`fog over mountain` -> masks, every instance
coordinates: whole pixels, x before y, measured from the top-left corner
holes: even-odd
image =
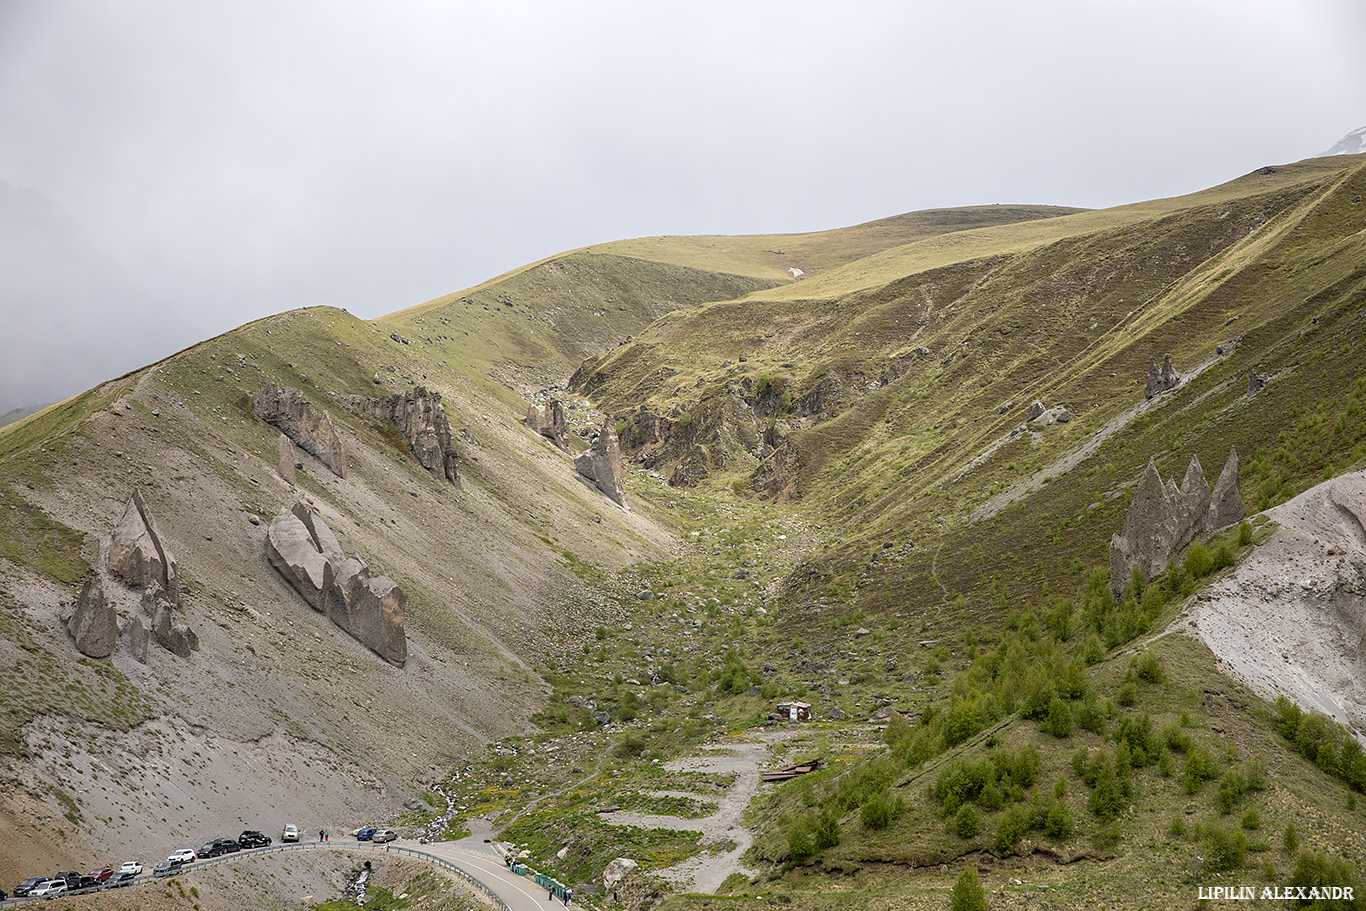
[[[0,179],[0,283],[4,303],[0,315],[0,416],[17,408],[59,400],[104,380],[144,365],[200,338],[203,332],[180,311],[152,298],[92,243],[79,224],[61,208],[33,189],[19,189]]]

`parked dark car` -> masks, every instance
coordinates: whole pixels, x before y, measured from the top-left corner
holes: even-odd
[[[360,829],[356,834],[357,841],[368,841],[372,839],[376,830],[370,827]]]
[[[81,874],[67,880],[68,886],[68,890],[73,891],[94,888],[100,886],[100,881],[94,876]]]
[[[14,897],[20,897],[27,896],[34,887],[43,882],[47,881],[48,877],[44,876],[39,876],[26,879],[16,886],[14,890]]]
[[[238,843],[241,848],[245,849],[268,846],[272,843],[271,838],[256,830],[244,830],[238,838]]]
[[[119,872],[113,874],[105,883],[105,888],[113,888],[131,885],[137,877],[137,874],[130,872]]]
[[[169,860],[164,860],[157,865],[153,872],[153,876],[158,877],[172,876],[179,871],[183,865],[179,863],[174,863]]]
[[[234,853],[240,851],[242,847],[236,840],[225,837],[216,839],[213,844],[219,847],[219,853]]]
[[[197,857],[202,858],[211,858],[219,856],[224,852],[217,841],[211,841],[201,846],[196,852]]]

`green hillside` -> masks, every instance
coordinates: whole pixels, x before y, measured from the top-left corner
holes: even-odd
[[[278,812],[397,826],[406,839],[488,832],[597,908],[946,908],[976,870],[991,908],[1187,907],[1203,885],[1362,884],[1366,759],[1352,734],[1312,711],[1260,698],[1189,631],[1189,609],[1277,533],[1263,515],[1196,541],[1162,574],[1111,593],[1108,550],[1148,460],[1179,482],[1192,455],[1213,475],[1236,447],[1249,514],[1366,465],[1366,156],[1340,156],[1262,170],[1196,194],[1097,211],[1018,205],[932,210],[812,234],[650,238],[585,246],[370,323],[326,307],[256,321],[0,429],[0,616],[9,696],[0,726],[0,818],[34,833],[0,872],[73,863],[119,839],[187,840],[210,820]],[[188,594],[178,613],[200,633],[201,649],[188,659],[78,658],[62,620],[133,489],[141,489],[180,561]],[[408,663],[387,667],[300,602],[264,557],[263,524],[300,496],[314,502],[344,543],[407,591]],[[335,423],[348,449],[345,479],[303,453],[296,486],[280,478],[276,430],[254,416],[249,395],[267,382],[295,387]],[[424,471],[400,433],[354,405],[423,386],[441,393],[460,458],[460,487]],[[625,510],[581,480],[570,460],[605,423],[619,436],[627,469]],[[568,404],[570,454],[524,427],[528,403],[552,397]],[[1167,394],[1144,398],[1150,360],[1169,354],[1186,381]],[[758,784],[756,772],[821,757],[820,768],[787,782]],[[776,703],[809,702],[810,724],[774,723]],[[640,868],[608,891],[602,872],[618,856]],[[123,755],[151,756],[152,791]]]

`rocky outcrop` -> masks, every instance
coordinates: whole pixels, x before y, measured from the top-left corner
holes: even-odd
[[[1238,487],[1240,482],[1236,451],[1232,451],[1216,485],[1217,496],[1213,497],[1198,459],[1193,457],[1179,488],[1172,479],[1164,482],[1151,459],[1138,484],[1122,533],[1112,536],[1110,547],[1110,589],[1118,600],[1137,567],[1146,580],[1159,575],[1197,536],[1240,521],[1244,515]]]
[[[377,420],[394,425],[399,430],[417,459],[435,478],[447,480],[459,488],[458,455],[454,445],[452,433],[440,394],[418,385],[411,393],[392,395],[386,398],[348,397],[347,402],[352,408]]]
[[[529,406],[526,421],[527,426],[535,432],[553,443],[559,448],[567,452],[569,448],[568,442],[569,434],[562,401],[553,399],[543,404],[534,403]]]
[[[619,443],[610,417],[594,438],[589,449],[575,458],[575,467],[580,476],[593,483],[599,491],[622,507],[626,507],[624,488],[624,468]]]
[[[152,620],[152,634],[158,643],[178,657],[188,658],[192,651],[199,650],[199,641],[197,635],[188,625],[175,619],[174,608],[164,601],[158,601]]]
[[[327,413],[315,408],[304,397],[299,389],[268,384],[252,395],[253,409],[257,416],[278,429],[303,450],[316,457],[338,477],[346,478],[346,459],[340,434]]]
[[[404,628],[406,597],[396,582],[385,576],[372,576],[366,564],[357,557],[346,557],[337,539],[318,514],[303,502],[283,510],[272,520],[267,530],[266,553],[271,564],[309,604],[359,641],[390,662],[400,666],[406,661],[406,638]]]
[[[106,598],[101,575],[93,571],[87,578],[68,624],[68,629],[75,641],[77,648],[89,658],[107,658],[113,651],[118,637],[118,619],[114,607]]]
[[[148,664],[148,648],[150,640],[150,631],[141,618],[135,617],[129,620],[123,631],[123,637],[130,655],[143,664]]]
[[[114,575],[131,586],[141,588],[151,585],[157,586],[173,604],[181,600],[175,560],[148,509],[140,491],[135,491],[115,525],[108,551],[108,566]]]
[[[1266,374],[1262,374],[1255,371],[1249,371],[1248,395],[1255,395],[1267,386],[1271,379],[1270,375]]]
[[[282,479],[292,486],[297,483],[295,461],[293,445],[287,436],[282,433],[278,439],[279,473]]]
[[[1026,414],[1026,421],[1033,421],[1040,417],[1046,410],[1044,405],[1038,400],[1034,400],[1027,409]]]
[[[1150,362],[1147,383],[1145,391],[1145,398],[1149,400],[1176,387],[1181,382],[1181,376],[1173,367],[1171,354],[1166,354],[1161,368],[1159,369],[1154,359],[1150,358]]]

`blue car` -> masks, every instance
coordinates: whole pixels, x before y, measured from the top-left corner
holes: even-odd
[[[376,831],[373,827],[361,828],[356,834],[357,841],[368,841],[372,839]]]

